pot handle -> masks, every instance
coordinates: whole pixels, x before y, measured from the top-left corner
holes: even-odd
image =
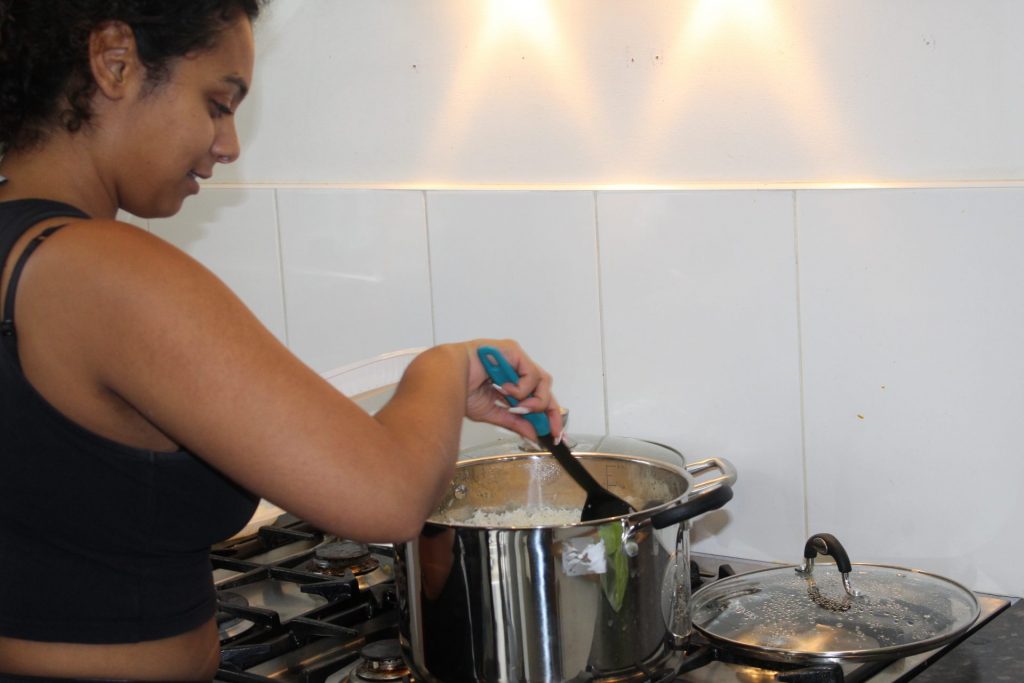
[[[713,457],[686,464],[685,468],[691,476],[697,477],[710,470],[718,470],[722,475],[695,483],[692,493],[700,493],[721,484],[731,486],[735,484],[737,477],[736,469],[729,461],[723,458]]]
[[[712,469],[718,470],[721,474],[717,477],[700,482],[694,485],[691,496],[683,503],[654,515],[649,520],[654,529],[661,529],[690,519],[723,506],[733,497],[732,485],[736,482],[736,471],[730,462],[722,458],[708,458],[685,465],[687,472],[696,477]]]

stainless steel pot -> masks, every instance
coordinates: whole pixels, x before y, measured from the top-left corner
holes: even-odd
[[[594,476],[638,510],[635,514],[584,523],[578,521],[585,494],[546,453],[506,452],[461,460],[447,496],[418,539],[397,547],[396,577],[401,609],[401,640],[406,661],[419,679],[446,681],[567,681],[583,676],[603,676],[657,669],[670,654],[669,648],[689,635],[688,519],[723,505],[731,498],[736,472],[728,461],[715,458],[683,465],[680,454],[657,444],[618,437],[600,440],[601,451],[575,447],[573,452]],[[554,507],[576,511],[571,520],[545,523],[534,515]],[[479,512],[501,513],[519,510],[523,521],[481,522]],[[718,474],[696,483],[694,478],[713,472]]]

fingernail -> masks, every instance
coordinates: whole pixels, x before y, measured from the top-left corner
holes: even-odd
[[[529,414],[531,412],[528,408],[521,406],[512,406],[505,401],[496,398],[494,405],[500,408],[504,409],[513,414],[521,416]]]
[[[565,430],[563,429],[554,440],[554,445],[560,445],[565,435]]]
[[[504,390],[502,386],[496,383],[492,383],[492,388],[500,394],[504,396],[508,396],[508,391]]]

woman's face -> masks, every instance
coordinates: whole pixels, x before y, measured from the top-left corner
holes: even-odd
[[[248,90],[253,70],[254,48],[251,24],[247,17],[241,16],[224,30],[213,48],[181,58],[172,64],[167,81],[133,101],[128,116],[121,118],[123,125],[117,134],[121,149],[116,192],[120,207],[137,216],[146,218],[170,216],[179,210],[185,198],[199,191],[198,179],[211,177],[216,163],[230,163],[239,156],[240,146],[235,127],[234,114]]]

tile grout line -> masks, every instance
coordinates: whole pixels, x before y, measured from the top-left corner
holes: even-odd
[[[275,188],[272,194],[275,222],[275,232],[280,282],[281,308],[284,319],[284,342],[286,347],[291,348],[290,335],[290,322],[288,312],[287,287],[285,273],[279,195],[279,189]]]
[[[810,531],[808,468],[806,433],[805,390],[802,314],[800,250],[799,230],[800,226],[798,205],[799,201],[797,190],[792,190],[792,203],[793,239],[794,248],[797,340],[798,369],[800,440],[800,445],[802,476],[802,499],[804,531],[803,538],[809,537]]]
[[[605,419],[605,433],[611,432],[609,408],[608,376],[607,365],[606,333],[604,314],[604,300],[602,269],[601,259],[600,222],[597,204],[598,192],[594,190],[591,194],[593,214],[594,236],[596,268],[599,332],[601,363],[604,421]]]
[[[430,304],[431,337],[432,345],[438,345],[437,332],[436,307],[431,246],[430,215],[428,207],[428,190],[421,190],[420,193],[423,205],[424,225],[425,234],[428,282],[428,288]]]
[[[224,188],[277,187],[291,189],[340,189],[402,191],[468,191],[472,192],[521,191],[557,192],[562,191],[614,192],[699,191],[771,190],[798,192],[832,190],[934,189],[987,188],[1024,188],[1024,178],[990,178],[989,179],[917,180],[825,182],[813,181],[755,181],[743,180],[716,182],[659,182],[623,184],[592,182],[539,183],[535,182],[507,183],[481,183],[459,182],[442,183],[420,182],[401,182],[382,180],[365,182],[327,181],[290,181],[278,180],[205,182],[203,187]]]

